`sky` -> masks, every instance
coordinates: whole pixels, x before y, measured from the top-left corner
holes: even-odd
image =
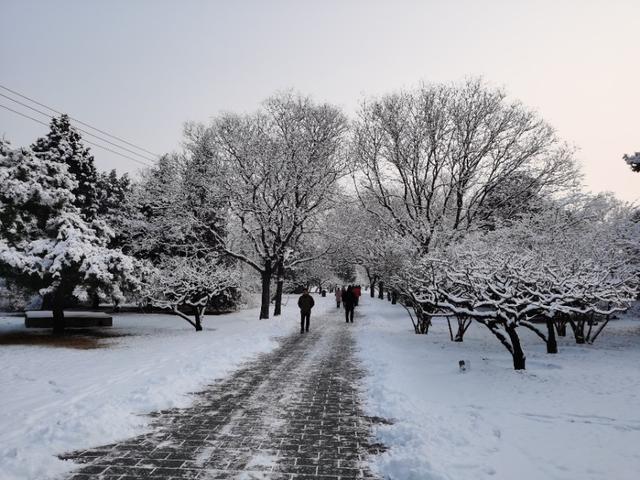
[[[222,111],[251,112],[268,96],[289,88],[341,107],[352,116],[362,99],[416,86],[421,82],[453,82],[478,75],[536,111],[556,129],[561,138],[578,148],[577,156],[583,167],[586,191],[612,191],[621,199],[640,202],[640,174],[634,174],[620,157],[640,149],[640,0],[425,0],[363,1],[349,0],[163,1],[159,0],[57,1],[0,0],[0,84],[158,154],[180,149],[184,121],[206,121]],[[0,134],[16,145],[27,145],[47,132],[47,127],[0,108]],[[98,168],[134,173],[141,165],[98,148],[92,148]],[[47,118],[0,96],[0,103],[47,122]]]

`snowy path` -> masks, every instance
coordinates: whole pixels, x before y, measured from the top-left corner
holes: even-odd
[[[119,443],[72,453],[64,457],[74,461],[88,463],[70,475],[73,480],[101,479],[108,480],[126,480],[130,478],[197,479],[239,478],[246,479],[328,479],[375,478],[366,468],[366,457],[377,452],[382,447],[370,443],[371,419],[364,417],[360,405],[358,386],[363,375],[353,355],[354,343],[351,332],[353,325],[345,325],[337,311],[322,318],[312,318],[311,332],[303,335],[297,333],[284,339],[282,345],[271,353],[262,355],[227,378],[198,393],[195,403],[189,408],[167,410],[155,413],[154,432]]]

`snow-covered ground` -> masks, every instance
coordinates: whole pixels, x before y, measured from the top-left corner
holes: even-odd
[[[636,479],[640,468],[640,320],[631,316],[609,324],[594,346],[575,346],[570,338],[561,339],[559,355],[546,355],[541,341],[527,331],[520,330],[527,356],[527,371],[513,372],[510,356],[490,333],[473,324],[462,344],[450,342],[445,322],[436,320],[428,336],[414,335],[403,307],[364,297],[355,314],[359,354],[370,373],[364,386],[368,414],[395,419],[393,425],[377,427],[377,435],[391,450],[375,459],[377,470],[392,480],[467,479]],[[298,312],[292,297],[279,320],[258,321],[256,309],[205,319],[205,331],[197,333],[186,323],[175,316],[123,314],[115,317],[112,331],[130,334],[108,340],[109,348],[85,350],[31,346],[0,346],[0,476],[2,480],[46,479],[68,470],[71,465],[56,458],[59,453],[105,444],[145,432],[150,420],[141,413],[188,404],[194,399],[187,394],[235,369],[241,362],[276,346],[275,338],[298,329]],[[23,330],[21,317],[0,317],[0,333]],[[314,316],[335,307],[331,298],[317,303]],[[471,367],[466,373],[459,373],[458,360],[469,360]]]
[[[46,479],[69,469],[69,463],[58,460],[55,455],[78,449],[102,445],[145,432],[150,418],[139,415],[155,410],[188,405],[194,398],[187,395],[215,379],[222,377],[257,353],[269,351],[277,345],[275,338],[299,329],[299,316],[294,297],[288,300],[281,318],[259,321],[256,308],[227,315],[206,317],[203,332],[197,332],[183,320],[175,316],[126,314],[115,315],[113,331],[130,335],[108,340],[110,347],[90,350],[28,346],[0,346],[0,479],[5,480]],[[0,333],[23,330],[23,319],[19,317],[0,316]],[[334,302],[323,301],[314,310],[314,315],[319,315]]]
[[[519,329],[527,357],[527,371],[513,371],[510,354],[481,324],[470,326],[463,343],[451,343],[445,320],[437,319],[428,336],[414,335],[404,308],[364,297],[357,311],[359,353],[370,373],[366,384],[368,414],[395,419],[393,425],[376,427],[377,437],[391,449],[375,459],[375,467],[389,479],[400,480],[449,479],[453,480],[510,479],[530,480],[551,479],[581,480],[594,479],[637,480],[640,474],[640,319],[631,315],[610,323],[593,346],[571,344],[571,338],[560,339],[560,354],[548,356],[541,341],[527,330]],[[457,362],[462,359],[470,361],[471,370],[460,374]]]

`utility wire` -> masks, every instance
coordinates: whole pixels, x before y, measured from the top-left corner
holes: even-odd
[[[138,149],[151,155],[158,158],[161,156],[159,155],[139,146],[125,140],[121,138],[99,129],[87,123],[81,121],[73,117],[69,116],[70,119],[91,129],[101,133],[137,149]],[[0,88],[1,88],[20,97],[38,105],[56,113],[61,116],[64,113],[57,110],[20,93],[0,84]]]
[[[79,127],[74,127],[78,130],[88,135],[113,146],[120,149],[138,156],[148,161],[155,162],[155,159],[151,158],[110,141],[110,140],[97,135],[91,133]],[[0,93],[0,96],[5,98],[27,108],[51,119],[54,118],[50,115],[25,103],[19,101],[8,96],[4,94]]]
[[[95,143],[85,139],[83,139],[84,142],[107,151],[128,159],[135,162],[148,167],[154,166],[135,158],[129,156],[111,149]],[[45,126],[49,128],[49,124],[40,120],[18,111],[6,106],[7,105],[0,104],[0,108],[1,107],[16,114]]]

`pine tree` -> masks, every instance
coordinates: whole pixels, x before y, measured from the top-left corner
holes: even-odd
[[[115,234],[110,245],[112,247],[122,247],[126,242],[126,219],[130,217],[130,212],[131,206],[129,202],[133,187],[130,179],[126,173],[119,177],[114,169],[109,172],[101,172],[98,174],[96,187],[97,199],[97,217],[105,222],[113,229]]]
[[[98,193],[96,188],[98,179],[98,175],[94,163],[94,159],[89,149],[83,145],[81,136],[71,124],[68,116],[64,114],[51,120],[49,133],[44,137],[38,138],[31,148],[36,157],[41,159],[63,163],[67,165],[68,171],[78,184],[72,191],[75,197],[74,204],[79,210],[84,219],[90,221],[96,218],[98,210]]]
[[[102,297],[122,297],[122,288],[133,289],[137,286],[136,269],[140,268],[135,260],[108,246],[113,233],[105,223],[98,219],[88,222],[84,219],[75,203],[73,192],[78,186],[65,163],[51,159],[49,155],[35,156],[29,149],[12,149],[8,143],[0,141],[0,240],[0,276],[9,279],[26,288],[50,296],[54,319],[54,333],[61,333],[64,329],[64,308],[72,297],[85,300],[90,294]]]

